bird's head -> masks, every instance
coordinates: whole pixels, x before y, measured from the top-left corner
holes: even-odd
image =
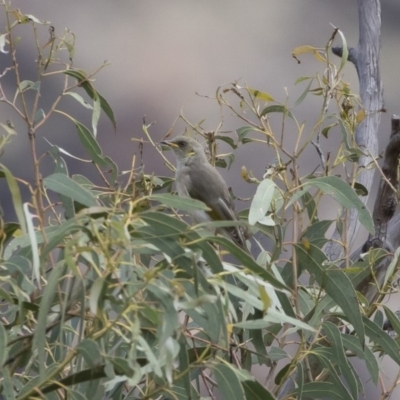
[[[178,161],[185,161],[191,158],[196,158],[200,157],[206,159],[206,157],[203,146],[198,142],[195,139],[183,136],[178,136],[171,140],[167,141],[162,141],[161,144],[173,150]]]

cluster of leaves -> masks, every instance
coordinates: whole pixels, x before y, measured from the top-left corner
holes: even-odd
[[[12,9],[4,2],[8,25],[0,38],[0,50],[10,56],[10,67],[4,73],[15,75],[17,88],[14,100],[9,100],[2,89],[2,102],[18,113],[25,122],[31,143],[34,183],[21,182],[5,165],[0,164],[0,177],[7,181],[18,222],[1,222],[0,275],[1,320],[0,327],[0,392],[8,399],[44,398],[49,399],[198,399],[202,396],[216,397],[218,392],[225,399],[273,399],[296,369],[297,387],[287,398],[328,398],[356,399],[362,390],[360,378],[349,360],[349,354],[363,359],[373,381],[378,382],[379,368],[373,352],[380,350],[400,365],[399,343],[382,330],[383,312],[377,311],[373,322],[368,317],[376,305],[369,304],[356,289],[358,283],[370,274],[376,258],[386,256],[382,250],[375,250],[352,265],[345,240],[346,268],[329,261],[323,251],[326,232],[333,222],[318,219],[318,208],[326,195],[333,196],[344,210],[355,206],[366,229],[372,231],[372,218],[355,193],[355,174],[346,182],[333,175],[334,168],[356,160],[358,152],[352,135],[363,111],[356,111],[356,99],[340,78],[340,72],[328,58],[330,42],[326,49],[298,48],[295,54],[312,51],[325,63],[326,71],[322,77],[300,79],[309,83],[293,107],[276,102],[271,95],[235,84],[218,92],[218,101],[247,123],[237,130],[237,138],[216,133],[208,135],[212,160],[218,164],[215,142],[221,140],[233,146],[256,141],[274,149],[277,161],[260,180],[244,169],[243,178],[258,186],[250,207],[243,215],[256,237],[267,236],[274,250],[268,252],[256,240],[258,256],[254,258],[223,237],[214,236],[207,225],[189,226],[178,213],[206,207],[193,199],[182,199],[164,191],[171,186],[171,179],[152,177],[133,167],[127,183],[122,186],[117,165],[103,154],[96,140],[97,123],[102,110],[115,127],[114,115],[108,103],[95,89],[90,79],[93,75],[73,67],[73,34],[57,37],[52,28],[47,46],[38,45],[37,82],[20,81],[17,59],[18,40],[12,35],[15,24],[31,26],[38,44],[37,31],[47,23]],[[54,172],[42,179],[35,138],[54,113],[62,114],[74,123],[79,139],[99,173],[103,186],[96,185],[82,175],[69,176],[65,156],[71,155],[57,145],[50,145],[48,153],[54,160]],[[322,173],[299,178],[297,164],[305,148],[314,140],[317,151],[320,136],[338,127],[344,138],[336,159],[326,160],[320,151]],[[306,126],[297,122],[293,109],[310,95],[319,95],[323,99],[321,114],[305,141],[300,140]],[[64,89],[48,111],[40,107],[40,83],[50,75],[58,75],[64,82]],[[294,121],[298,134],[295,150],[289,151],[271,129],[270,120],[280,117],[283,129],[288,118]],[[59,107],[60,100],[68,94],[92,112],[92,127],[88,128]],[[258,383],[251,371],[258,365],[267,367],[266,384]],[[3,148],[15,133],[10,122],[0,126],[6,131],[0,143]],[[32,194],[31,202],[22,201],[19,187],[27,184]],[[384,309],[396,332],[400,334],[400,324],[392,311]],[[341,111],[327,115],[330,99],[335,99]],[[318,364],[323,372],[317,379],[309,373],[312,364]],[[240,101],[237,109],[225,97],[231,94]],[[345,220],[337,219],[336,224],[345,237]],[[28,102],[27,91],[35,92],[34,101]],[[233,256],[236,262],[226,262],[226,254]],[[297,346],[294,355],[287,351],[293,344]],[[68,62],[60,61],[65,50],[68,55]],[[205,134],[198,126],[191,125],[193,130]],[[347,326],[347,331],[340,330],[338,324]],[[215,229],[227,223],[214,223]]]

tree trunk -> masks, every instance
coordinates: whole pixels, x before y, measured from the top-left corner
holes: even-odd
[[[358,182],[367,188],[369,194],[371,188],[375,170],[367,168],[378,154],[378,140],[377,140],[383,105],[383,86],[381,81],[379,68],[380,46],[381,11],[380,0],[357,0],[358,4],[359,26],[359,42],[356,48],[350,48],[348,59],[355,65],[359,79],[359,88],[360,96],[366,115],[365,119],[357,126],[355,134],[356,143],[365,154],[359,160],[359,175]],[[357,212],[354,208],[349,214],[348,227],[349,246],[351,249],[360,226]],[[337,241],[333,241],[326,247],[326,253],[331,260],[337,260],[341,255],[344,249]],[[342,48],[337,47],[332,49],[336,55],[342,56]],[[365,196],[362,200],[366,204],[369,196]],[[335,232],[334,239],[340,239],[339,234]]]

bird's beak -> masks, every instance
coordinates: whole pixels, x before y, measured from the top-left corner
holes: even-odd
[[[175,148],[179,147],[178,145],[172,142],[167,141],[163,141],[162,140],[161,145],[168,148]]]

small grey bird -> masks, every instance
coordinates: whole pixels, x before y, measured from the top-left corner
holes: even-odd
[[[182,136],[179,136],[169,141],[163,141],[162,144],[168,146],[174,151],[177,161],[175,181],[178,195],[182,197],[190,197],[201,201],[205,203],[211,211],[207,212],[201,211],[197,211],[193,213],[194,218],[199,222],[206,222],[212,220],[233,221],[237,220],[234,208],[234,204],[229,192],[226,184],[219,172],[209,163],[202,145],[194,139]],[[236,226],[220,229],[221,233],[227,235],[239,246],[247,251],[245,238],[241,227]]]

